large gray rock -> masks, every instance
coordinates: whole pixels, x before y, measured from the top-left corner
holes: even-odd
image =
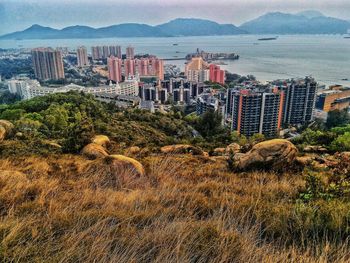
[[[292,143],[287,140],[279,139],[272,140],[266,141],[254,145],[252,149],[248,152],[244,154],[236,154],[234,158],[236,168],[239,170],[264,169],[267,170],[280,170],[288,167],[294,162],[298,152],[296,147]]]

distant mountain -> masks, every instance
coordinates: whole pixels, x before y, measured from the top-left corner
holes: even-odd
[[[230,35],[243,34],[247,32],[231,24],[219,24],[213,21],[198,19],[178,19],[156,26],[152,26],[144,24],[128,23],[99,28],[94,28],[86,26],[72,26],[64,28],[60,30],[38,25],[34,25],[27,29],[26,30],[12,33],[1,36],[0,39],[58,39],[81,38],[98,38],[121,37],[160,37],[183,36],[198,36],[221,35]]]
[[[0,39],[60,39],[83,38],[98,38],[121,37],[164,37],[169,35],[162,32],[158,29],[154,27],[148,25],[140,24],[133,24],[123,24],[100,28],[95,29],[91,27],[85,26],[72,26],[64,28],[60,30],[54,29],[49,27],[45,27],[38,25],[34,25],[24,31],[16,32],[1,36]]]
[[[99,28],[95,28],[79,25],[67,27],[60,30],[48,27],[38,25],[34,25],[24,30],[0,36],[0,39],[60,39],[83,38],[100,38],[123,37],[163,37],[186,36],[211,36],[230,35],[245,34],[249,33],[254,34],[346,34],[350,26],[350,22],[336,18],[328,17],[317,11],[310,10],[294,14],[282,13],[280,12],[268,13],[253,20],[245,23],[239,27],[232,24],[220,24],[209,20],[189,18],[179,18],[166,23],[155,26],[135,23],[127,23]]]
[[[255,19],[251,21],[247,22],[240,26],[241,29],[245,30],[250,33],[257,34],[345,34],[350,27],[350,22],[343,20],[335,18],[323,16],[321,13],[316,14],[309,11],[305,13],[294,14],[280,13],[281,12],[268,13]]]
[[[51,38],[56,35],[59,31],[59,30],[48,27],[44,27],[36,24],[28,28],[23,31],[16,32],[5,35],[0,38],[7,39],[36,39],[47,38]]]
[[[304,16],[310,19],[313,18],[320,17],[324,17],[326,16],[322,13],[318,11],[314,10],[307,10],[300,12],[295,15]]]
[[[207,20],[200,19],[182,18],[178,18],[167,23],[163,24],[157,26],[157,28],[164,32],[168,32],[172,35],[177,36],[198,36],[219,35],[229,35],[246,34],[247,32],[231,24],[219,24],[215,22]]]

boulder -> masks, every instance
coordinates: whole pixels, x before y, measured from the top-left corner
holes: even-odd
[[[109,154],[106,149],[102,146],[98,144],[92,143],[91,143],[87,145],[82,149],[81,154],[87,158],[90,159],[95,160],[93,159],[102,158],[108,156]]]
[[[128,153],[133,154],[137,154],[141,152],[141,151],[140,147],[136,146],[133,146],[127,149],[127,151]]]
[[[304,152],[311,153],[327,153],[328,151],[325,147],[319,146],[314,146],[308,145],[310,146],[305,146],[303,150]]]
[[[213,152],[213,155],[216,156],[222,156],[226,154],[226,148],[215,148]]]
[[[266,170],[272,169],[273,170],[281,170],[290,166],[294,162],[298,152],[296,147],[292,143],[287,140],[281,139],[272,139],[274,140],[265,141],[254,145],[252,149],[248,152],[244,154],[236,154],[234,157],[235,165],[238,170],[263,169]]]
[[[198,147],[197,147],[190,145],[182,144],[178,144],[176,145],[171,145],[165,146],[161,148],[161,152],[167,154],[185,154],[189,153],[193,155],[204,155],[203,150]]]
[[[135,172],[139,175],[142,176],[146,173],[145,172],[143,165],[138,161],[132,158],[122,155],[111,155],[106,158],[107,161],[110,165],[111,166],[116,168],[129,169],[133,172]]]
[[[6,129],[2,126],[0,126],[0,142],[1,142],[5,139],[6,135]]]
[[[0,120],[0,126],[3,126],[6,130],[8,134],[11,134],[14,128],[14,126],[10,121],[4,120]]]
[[[18,138],[23,138],[24,136],[25,135],[21,132],[18,132],[14,135]]]
[[[103,158],[99,158],[90,162],[87,162],[86,166],[82,168],[82,171],[81,175],[85,177],[88,183],[93,187],[111,188],[118,189],[139,189],[147,185],[149,182],[145,175],[145,171],[143,165],[135,159],[122,155],[110,155]]]
[[[110,140],[108,136],[102,135],[97,135],[93,137],[92,142],[93,143],[97,144],[98,145],[102,146],[106,148],[110,145]]]
[[[12,135],[14,129],[14,125],[10,122],[6,120],[0,120],[0,142],[4,140],[7,136],[8,137]]]
[[[232,152],[233,153],[239,153],[241,151],[241,147],[240,145],[236,143],[233,143],[229,145],[226,148],[226,153],[229,154]]]
[[[307,166],[311,164],[312,164],[312,163],[315,159],[315,157],[311,156],[299,156],[301,157],[296,157],[296,162],[301,165],[303,166]]]

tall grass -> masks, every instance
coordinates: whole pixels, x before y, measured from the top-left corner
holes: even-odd
[[[305,186],[302,176],[297,174],[249,173],[234,174],[229,172],[224,161],[213,161],[205,158],[189,156],[150,156],[141,160],[147,171],[146,175],[137,177],[128,170],[112,170],[104,160],[90,161],[74,155],[58,155],[45,158],[39,156],[0,159],[0,258],[2,262],[185,262],[349,262],[350,250],[347,240],[342,233],[346,227],[345,220],[348,207],[340,203],[334,214],[326,208],[335,204],[318,204],[318,214],[330,215],[329,224],[324,226],[324,231],[317,225],[327,221],[317,221],[313,205],[298,205],[295,201],[298,190]]]

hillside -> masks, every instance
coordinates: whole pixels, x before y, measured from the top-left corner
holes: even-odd
[[[135,109],[120,111],[94,100],[91,96],[72,92],[65,94],[56,94],[8,105],[0,105],[0,258],[2,262],[250,262],[346,262],[350,251],[348,242],[350,214],[350,158],[349,149],[350,125],[332,128],[339,122],[327,122],[331,130],[305,130],[295,143],[299,150],[289,141],[278,139],[265,141],[260,135],[249,139],[233,133],[227,138],[224,128],[200,128],[205,124],[216,124],[216,114],[197,119],[193,116],[184,116],[178,111],[167,114],[153,114]],[[235,166],[259,161],[259,166],[241,167]],[[194,126],[203,136],[193,137]]]

